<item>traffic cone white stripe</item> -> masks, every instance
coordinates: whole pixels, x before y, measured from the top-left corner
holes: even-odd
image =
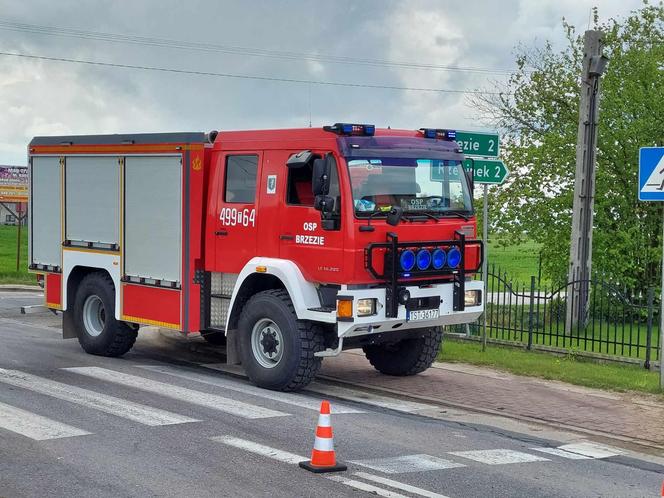
[[[329,438],[324,438],[316,437],[314,444],[314,449],[321,451],[334,451],[333,439]]]
[[[320,414],[319,417],[318,422],[318,426],[321,427],[330,427],[331,425],[331,416],[328,414]]]

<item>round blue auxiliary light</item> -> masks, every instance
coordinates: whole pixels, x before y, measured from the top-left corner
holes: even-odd
[[[461,252],[457,247],[453,247],[448,250],[447,257],[447,263],[450,268],[456,268],[460,264],[461,258]]]
[[[431,252],[425,249],[422,249],[417,252],[416,260],[417,258],[417,266],[419,270],[424,270],[428,269],[431,263],[432,257]]]
[[[445,264],[446,258],[446,253],[442,249],[438,248],[433,251],[432,256],[432,265],[434,269],[438,270],[442,269]]]
[[[411,250],[406,250],[401,253],[400,258],[400,263],[402,270],[407,272],[413,269],[415,262],[416,258],[414,252]]]

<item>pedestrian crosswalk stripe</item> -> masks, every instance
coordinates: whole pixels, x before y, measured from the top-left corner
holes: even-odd
[[[221,436],[217,437],[212,437],[211,440],[241,449],[285,463],[290,464],[298,464],[299,462],[306,461],[307,458],[291,453],[267,446],[247,440],[231,436]]]
[[[600,444],[586,441],[577,443],[568,444],[558,447],[562,450],[591,458],[597,459],[606,458],[619,455],[623,453],[621,450]]]
[[[522,452],[506,449],[494,449],[490,450],[478,450],[451,452],[449,454],[472,460],[489,465],[496,465],[545,461],[549,461],[549,459]]]
[[[276,401],[311,410],[318,412],[320,408],[320,400],[306,395],[294,393],[275,392],[249,385],[238,381],[222,378],[218,375],[205,374],[190,368],[184,367],[176,367],[168,365],[139,365],[139,368],[145,369],[197,382],[216,386],[221,388]],[[364,411],[335,402],[332,406],[332,412],[335,414],[352,414],[365,413]]]
[[[353,476],[371,481],[400,490],[428,498],[448,498],[447,496],[436,493],[420,488],[393,480],[363,472],[355,472]]]
[[[590,459],[591,457],[568,451],[558,448],[537,447],[535,448],[531,448],[531,450],[545,453],[557,456],[564,458],[573,460],[577,460]]]
[[[370,493],[371,494],[388,498],[408,498],[407,496],[394,492],[366,483],[338,475],[325,476],[327,479],[338,482],[353,488]]]
[[[118,371],[97,367],[73,367],[63,369],[76,373],[101,380],[149,392],[181,401],[245,418],[255,419],[290,415],[286,413],[261,407],[224,397],[157,381],[146,378],[128,374]]]
[[[137,422],[149,426],[156,426],[196,422],[197,420],[192,418],[136,403],[130,401],[44,378],[15,370],[0,369],[0,382],[56,398]]]
[[[0,428],[22,435],[34,440],[46,440],[87,435],[91,433],[63,423],[0,402]]]
[[[462,467],[466,465],[448,460],[424,454],[416,454],[402,456],[382,458],[377,458],[361,460],[354,460],[350,462],[359,465],[381,472],[389,474],[405,473],[447,469]]]

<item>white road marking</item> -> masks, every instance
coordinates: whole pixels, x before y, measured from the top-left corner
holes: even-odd
[[[238,392],[300,407],[318,412],[320,408],[320,400],[309,397],[301,394],[291,393],[276,392],[263,389],[237,381],[222,378],[218,375],[211,375],[202,373],[186,367],[182,367],[151,365],[140,365],[137,367],[197,382],[211,385]],[[364,411],[340,404],[334,403],[332,409],[332,414],[350,414],[365,413]]]
[[[45,440],[87,435],[92,433],[68,425],[0,402],[0,427],[15,433],[20,434],[34,440]]]
[[[178,424],[190,422],[197,422],[198,420],[188,417],[103,394],[15,370],[0,369],[0,382],[32,391],[127,419],[149,426],[156,426]]]
[[[476,450],[470,451],[448,452],[450,454],[490,465],[497,465],[543,461],[550,461],[549,459],[517,451],[505,449],[495,449],[491,450]]]
[[[157,381],[116,371],[98,367],[75,367],[63,369],[75,373],[145,391],[211,409],[220,411],[245,418],[253,419],[286,416],[290,414],[264,408],[224,397]]]
[[[387,498],[408,498],[407,496],[384,489],[376,486],[359,481],[347,478],[340,475],[331,475],[326,477],[327,479],[338,482],[353,488]]]
[[[354,476],[365,479],[397,489],[428,498],[448,498],[447,496],[436,493],[420,488],[386,478],[362,472],[355,472]]]
[[[557,456],[568,459],[575,460],[590,459],[591,457],[568,451],[559,448],[537,447],[535,448],[530,448],[531,450],[545,453]]]
[[[297,464],[300,462],[308,460],[306,457],[301,456],[247,440],[242,439],[231,436],[220,436],[218,437],[212,437],[211,440],[218,442],[241,449],[285,463],[290,464]]]
[[[464,467],[465,465],[448,460],[424,454],[416,454],[394,457],[369,459],[363,460],[355,460],[350,462],[387,474],[392,474],[416,472]]]
[[[597,459],[606,458],[619,455],[623,453],[621,450],[596,443],[588,442],[582,442],[578,443],[569,444],[558,447],[562,450],[591,458]]]

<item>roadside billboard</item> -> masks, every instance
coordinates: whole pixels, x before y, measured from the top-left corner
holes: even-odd
[[[23,166],[18,166],[0,165],[0,202],[16,202],[14,203],[28,202],[28,187],[29,183],[28,168]]]

